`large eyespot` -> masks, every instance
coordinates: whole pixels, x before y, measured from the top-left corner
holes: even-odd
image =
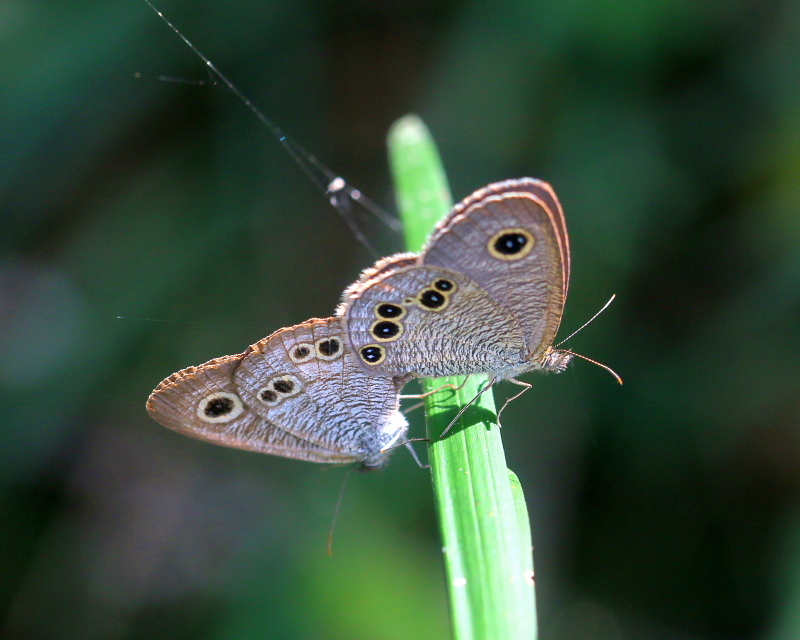
[[[198,417],[205,422],[214,423],[222,423],[230,421],[239,416],[244,410],[244,406],[240,398],[235,394],[224,392],[216,392],[207,396],[200,401],[196,412]]]
[[[370,332],[378,341],[385,342],[396,340],[403,334],[403,323],[385,320],[374,322],[370,329]]]
[[[363,361],[369,364],[373,365],[381,363],[386,358],[386,352],[383,346],[372,344],[361,348],[359,354]]]
[[[315,344],[317,356],[324,360],[332,360],[340,356],[342,352],[342,344],[340,338],[333,335],[332,337],[320,339]]]
[[[436,279],[433,284],[433,287],[439,291],[450,294],[457,288],[455,283],[449,279],[443,278]]]
[[[374,313],[378,318],[387,319],[399,320],[406,316],[407,310],[402,306],[392,303],[379,303],[375,306]]]
[[[418,297],[418,304],[426,309],[439,311],[445,308],[448,303],[448,296],[445,294],[432,288],[426,288],[421,291]]]
[[[535,239],[532,233],[526,229],[522,228],[509,228],[497,232],[489,241],[487,247],[490,254],[499,259],[507,261],[516,260],[523,258],[528,255],[533,248],[535,243]]]
[[[293,363],[300,364],[307,362],[313,359],[315,355],[314,346],[308,343],[299,343],[289,350],[289,356]]]

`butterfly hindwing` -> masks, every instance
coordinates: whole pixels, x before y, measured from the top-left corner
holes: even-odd
[[[244,358],[244,353],[214,359],[202,365],[187,368],[170,376],[157,387],[148,399],[147,408],[151,416],[162,425],[181,433],[206,441],[230,447],[317,462],[349,462],[354,460],[353,456],[335,452],[291,434],[251,410],[238,395],[232,377]]]
[[[386,271],[371,280],[347,309],[348,335],[353,351],[374,375],[396,375],[404,372],[435,377],[458,374],[465,367],[475,370],[497,370],[524,361],[526,353],[520,326],[508,310],[488,297],[483,288],[470,278],[450,270],[416,264],[393,271]]]

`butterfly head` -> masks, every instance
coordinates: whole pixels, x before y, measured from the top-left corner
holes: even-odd
[[[564,371],[573,357],[577,357],[586,361],[594,364],[606,370],[616,379],[619,384],[623,383],[621,377],[610,367],[588,357],[568,350],[551,349],[547,351],[542,359],[540,367],[542,370],[551,371],[558,373]]]
[[[540,368],[545,371],[551,371],[557,373],[563,372],[565,370],[575,354],[568,350],[559,350],[550,348],[544,355],[541,361]]]

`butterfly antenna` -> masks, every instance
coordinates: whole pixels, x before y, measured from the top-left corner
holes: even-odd
[[[327,552],[328,556],[333,556],[333,550],[332,546],[335,527],[343,500],[344,492],[351,474],[355,467],[351,466],[347,471],[342,483],[342,485],[337,500],[333,516],[329,530],[327,544]]]
[[[592,363],[603,369],[604,369],[612,375],[621,386],[623,382],[621,377],[612,369],[608,366],[590,358],[586,356],[577,353],[571,350],[560,350],[559,353],[567,353],[591,363]]]
[[[609,300],[604,304],[602,308],[598,311],[586,322],[580,327],[563,340],[556,345],[554,345],[556,348],[569,340],[581,331],[596,319],[600,314],[606,310],[616,297],[616,294],[613,294]],[[614,374],[617,378],[616,374]]]

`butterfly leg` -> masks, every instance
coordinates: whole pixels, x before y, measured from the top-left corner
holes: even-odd
[[[412,441],[421,440],[430,441],[426,438],[420,438],[418,439],[409,440],[403,443],[409,451],[412,457],[420,468],[425,469],[430,468],[430,464],[422,464],[415,450],[411,444]]]
[[[521,391],[506,400],[500,410],[497,414],[496,418],[498,426],[501,427],[500,421],[500,417],[502,413],[508,405],[510,403],[514,400],[518,398],[530,389],[532,386],[531,384],[518,380],[514,378],[508,378],[508,381],[518,385],[524,387]]]
[[[415,410],[424,406],[426,404],[423,402],[419,402],[401,411],[403,415],[406,415]]]
[[[449,424],[440,435],[440,439],[444,437],[469,407],[484,393],[493,387],[497,380],[496,378],[492,378],[486,386],[482,389],[460,410]]]
[[[335,527],[343,500],[344,495],[347,484],[353,470],[357,468],[351,464],[344,476],[335,507],[328,534],[327,547],[327,552],[328,556],[333,556],[333,540]]]
[[[439,392],[445,389],[452,389],[453,391],[457,391],[463,388],[469,379],[469,375],[468,374],[460,385],[456,386],[452,384],[445,384],[433,390],[421,394],[399,395],[399,399],[423,399]],[[422,405],[414,405],[418,407]]]
[[[422,464],[414,449],[411,445],[411,443],[421,441],[426,442],[430,442],[430,439],[426,438],[411,438],[403,442],[394,444],[381,450],[381,454],[387,452],[402,446],[404,446],[408,449],[416,463],[421,468],[428,468],[431,466]]]

